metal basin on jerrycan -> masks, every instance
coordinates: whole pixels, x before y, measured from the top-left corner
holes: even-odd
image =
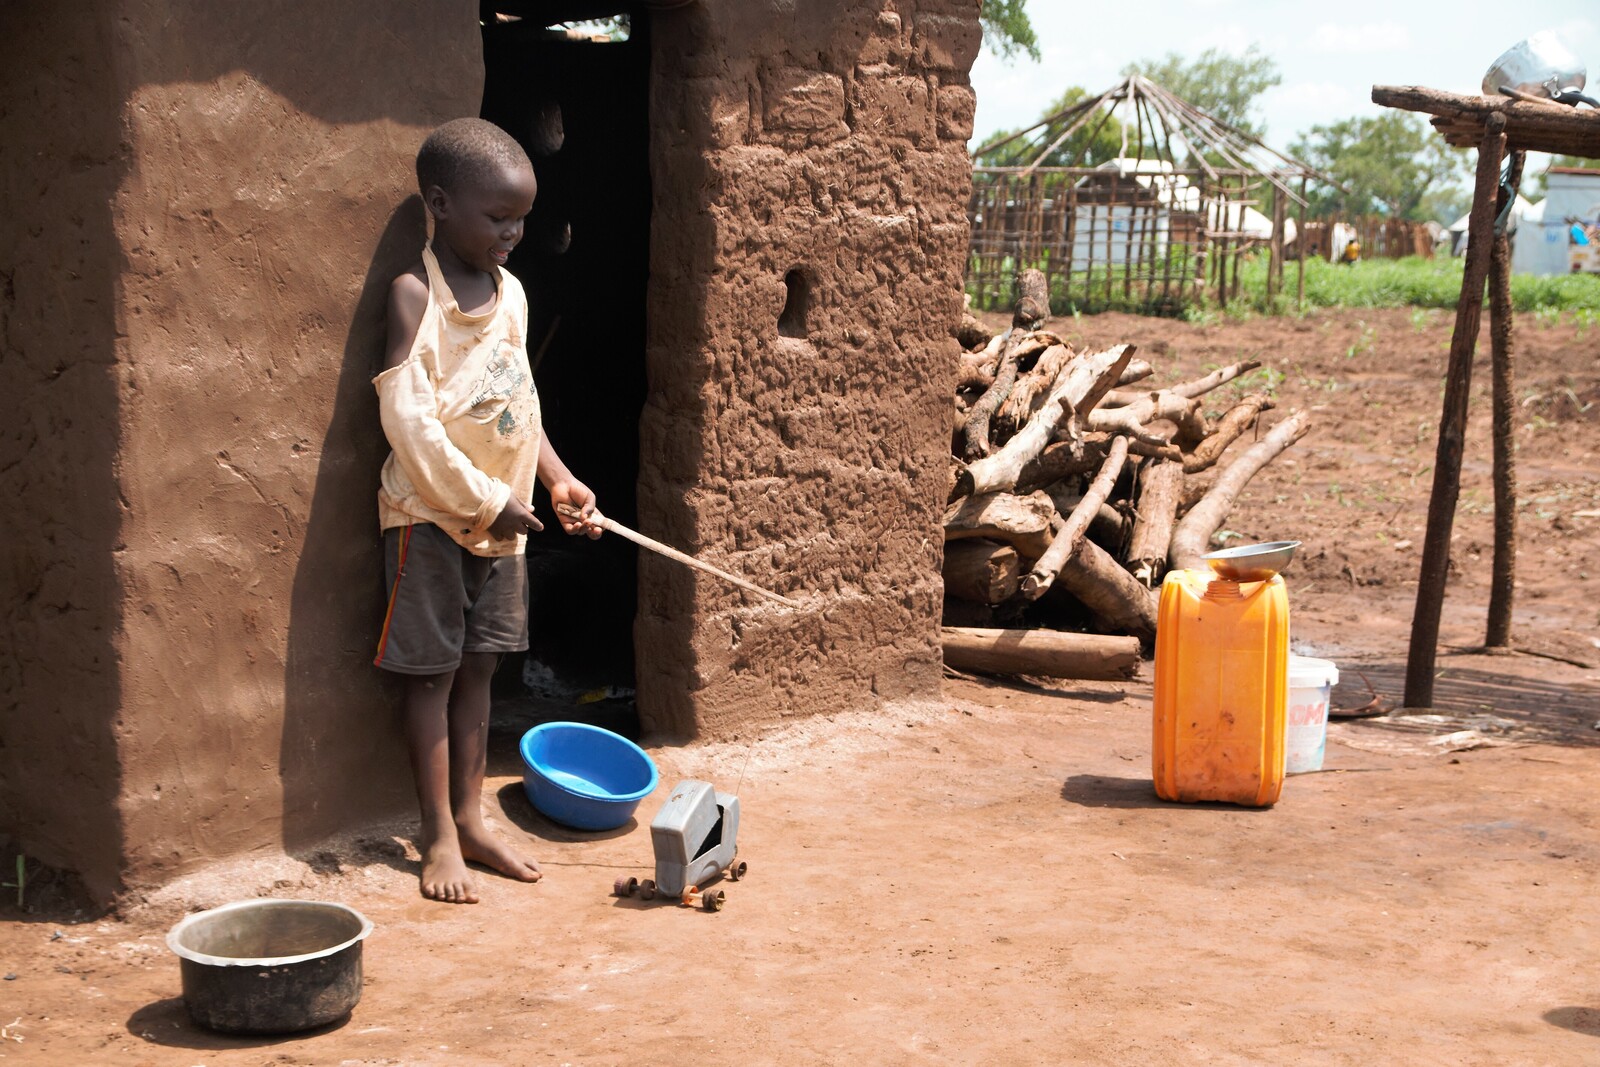
[[[186,917],[168,933],[167,944],[180,958],[183,997],[190,1016],[200,1026],[227,1033],[289,1033],[321,1026],[346,1017],[359,1001],[362,983],[362,943],[374,926],[352,907],[326,902],[261,899],[236,902]]]

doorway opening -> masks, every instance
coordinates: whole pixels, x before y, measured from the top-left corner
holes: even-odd
[[[516,136],[532,158],[539,190],[523,236],[507,267],[525,285],[530,311],[527,343],[548,437],[575,475],[594,490],[601,511],[627,526],[636,526],[640,416],[647,391],[644,354],[651,196],[648,151],[649,26],[644,12],[610,12],[592,0],[482,0],[485,85],[481,115]],[[595,541],[562,533],[542,485],[533,504],[546,529],[529,537],[530,648],[524,662],[509,656],[496,683],[501,692],[526,680],[534,696],[570,706],[578,700],[631,703],[635,675],[632,627],[637,604],[637,547],[612,534]],[[600,20],[571,29],[567,21]]]

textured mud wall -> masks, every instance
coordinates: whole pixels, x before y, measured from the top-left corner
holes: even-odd
[[[7,41],[7,59],[0,67],[0,242],[0,358],[4,418],[0,420],[0,494],[11,514],[0,555],[0,606],[5,619],[0,669],[0,829],[31,857],[79,870],[94,893],[109,896],[117,881],[122,842],[115,802],[120,784],[114,736],[119,713],[119,584],[115,566],[120,520],[114,474],[119,413],[115,300],[122,255],[112,227],[110,203],[124,170],[109,4],[81,4],[73,18],[62,18],[56,4],[0,4],[0,39]]]
[[[22,455],[25,474],[5,473],[24,500],[23,544],[9,545],[10,579],[34,590],[19,610],[8,604],[13,632],[37,633],[21,672],[4,675],[8,708],[4,799],[54,786],[16,818],[30,851],[85,870],[103,897],[120,868],[130,888],[157,881],[218,856],[281,843],[292,851],[407,802],[409,777],[392,702],[369,662],[383,595],[374,493],[384,446],[369,380],[379,362],[386,284],[421,247],[411,161],[425,130],[445,119],[477,112],[483,79],[476,2],[420,0],[374,8],[349,0],[246,5],[126,0],[74,10],[72,31],[95,48],[82,62],[57,50],[64,21],[54,5],[36,4],[39,25],[21,27],[30,78],[45,114],[6,113],[4,172],[12,197],[4,243],[17,289],[6,287],[6,363],[16,347],[32,421],[5,428],[7,452]],[[53,158],[19,168],[18,142]],[[83,782],[65,814],[49,810]]]
[[[803,602],[798,612],[771,606],[655,558],[642,558],[636,641],[641,714],[647,727],[677,735],[731,736],[749,721],[816,713],[938,690],[941,516],[946,477],[948,400],[956,354],[949,330],[959,312],[970,174],[965,148],[975,102],[966,76],[980,44],[977,0],[822,0],[804,4],[710,0],[705,5],[659,15],[654,24],[652,281],[647,361],[651,390],[641,425],[640,524]]]

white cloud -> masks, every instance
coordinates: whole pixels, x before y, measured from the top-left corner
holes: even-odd
[[[1319,25],[1312,34],[1311,50],[1327,53],[1368,53],[1382,51],[1400,51],[1411,47],[1411,33],[1405,25],[1391,21],[1348,26],[1326,23]]]

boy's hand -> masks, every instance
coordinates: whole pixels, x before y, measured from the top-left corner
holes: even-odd
[[[533,513],[530,506],[512,496],[489,528],[491,536],[500,540],[512,540],[519,534],[543,529],[543,524]]]
[[[593,540],[599,538],[602,532],[601,528],[587,520],[596,509],[595,495],[587,486],[576,479],[553,482],[549,487],[552,504],[557,506],[557,517],[564,531],[570,535],[584,533]],[[581,517],[572,517],[561,513],[559,506],[564,504],[577,510]]]

